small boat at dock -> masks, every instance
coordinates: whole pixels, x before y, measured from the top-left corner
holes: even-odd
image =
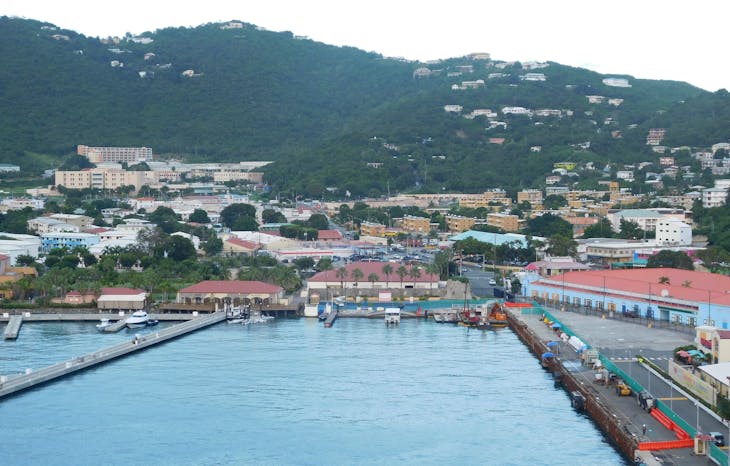
[[[401,309],[396,307],[392,308],[386,308],[384,317],[386,325],[399,325],[401,318]]]
[[[105,319],[101,319],[100,323],[96,324],[96,326],[97,330],[101,332],[112,325],[114,324],[109,320],[111,319],[103,318]]]
[[[126,321],[126,326],[129,328],[137,328],[146,326],[149,320],[149,317],[147,312],[143,310],[139,310],[134,312]]]

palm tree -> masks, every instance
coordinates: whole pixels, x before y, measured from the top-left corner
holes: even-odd
[[[400,279],[400,288],[403,289],[403,280],[405,276],[409,273],[407,268],[403,265],[402,265],[397,268],[396,273],[399,277]]]
[[[373,272],[368,275],[368,281],[372,282],[371,283],[371,288],[375,289],[374,288],[374,286],[375,282],[379,280],[379,276],[375,273]]]
[[[416,286],[416,280],[421,277],[421,275],[420,268],[413,266],[411,266],[411,268],[409,272],[410,277],[413,279],[413,287],[415,290]]]
[[[428,274],[434,275],[440,278],[440,268],[437,264],[433,263],[427,265],[426,270]],[[431,288],[433,288],[433,281],[431,277]]]
[[[687,280],[682,283],[683,288],[684,287],[688,287],[687,288],[691,287],[692,282],[688,280]]]
[[[661,284],[670,284],[670,278],[666,276],[660,276],[658,282]]]
[[[389,264],[385,264],[382,268],[382,272],[385,274],[386,278],[386,288],[389,288],[389,277],[393,272],[393,267]]]
[[[347,278],[348,274],[346,269],[343,265],[343,267],[338,268],[335,273],[337,278],[340,280],[341,284],[341,288],[345,289],[344,288],[344,280]]]
[[[364,276],[363,272],[360,268],[356,268],[352,270],[351,275],[352,278],[354,283],[354,285],[356,288],[358,283]]]

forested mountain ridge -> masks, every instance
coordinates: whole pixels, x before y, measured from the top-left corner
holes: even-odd
[[[632,163],[659,158],[645,142],[648,128],[667,127],[666,144],[705,147],[730,139],[728,92],[708,93],[685,83],[636,79],[621,75],[632,87],[606,86],[606,75],[553,63],[533,70],[522,64],[462,57],[426,64],[393,59],[347,47],[336,47],[242,23],[242,28],[225,29],[216,23],[193,28],[169,28],[139,35],[153,40],[133,40],[131,36],[114,45],[35,21],[3,17],[0,21],[0,154],[1,161],[28,165],[34,160],[28,153],[52,154],[61,157],[74,151],[77,144],[152,147],[156,154],[174,154],[195,161],[276,160],[266,171],[266,180],[275,188],[320,197],[330,188],[357,196],[395,191],[480,191],[490,187],[538,187],[557,161],[592,162],[599,169],[609,163]],[[531,115],[504,114],[503,107],[524,107]],[[527,73],[544,74],[545,81],[524,80]],[[587,96],[603,96],[601,103],[591,102]],[[555,110],[540,117],[534,112],[541,109]],[[461,111],[445,111],[445,106],[461,106]],[[497,117],[485,117],[486,108]]]

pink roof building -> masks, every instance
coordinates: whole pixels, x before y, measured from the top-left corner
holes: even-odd
[[[278,303],[283,294],[283,289],[279,286],[259,281],[221,280],[207,280],[179,290],[177,296],[177,303],[218,303],[231,302],[235,304],[252,302],[259,303]]]
[[[307,281],[310,289],[325,289],[329,287],[339,287],[344,285],[345,288],[378,289],[390,289],[397,288],[402,289],[411,288],[430,289],[437,288],[440,280],[438,276],[427,272],[424,268],[411,264],[383,262],[354,262],[344,266],[345,274],[341,276],[338,268],[317,273]],[[402,279],[397,272],[400,266],[405,267],[405,274]],[[388,275],[384,274],[383,268],[387,265],[391,266],[392,272]],[[362,272],[361,276],[356,282],[355,278],[356,274],[355,270]]]
[[[532,298],[559,306],[563,303],[611,312],[638,311],[641,316],[649,316],[654,319],[693,325],[713,325],[723,328],[730,328],[730,277],[712,273],[670,268],[645,268],[641,269],[575,271],[530,281],[525,284],[523,292]]]

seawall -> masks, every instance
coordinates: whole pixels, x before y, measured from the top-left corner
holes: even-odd
[[[560,360],[553,360],[547,367],[561,384],[568,392],[579,391],[585,399],[584,410],[607,436],[627,459],[633,460],[634,454],[638,447],[638,440],[631,434],[625,431],[619,418],[609,411],[593,393],[589,390],[564,366]],[[542,339],[529,328],[527,324],[514,316],[513,311],[508,311],[508,322],[510,327],[537,358],[549,350]]]

